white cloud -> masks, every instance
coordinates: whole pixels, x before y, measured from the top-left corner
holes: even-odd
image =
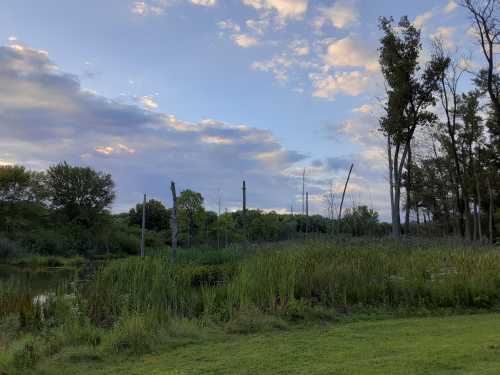
[[[264,33],[267,29],[269,26],[269,18],[265,17],[264,18],[258,19],[249,19],[245,21],[246,26],[251,30],[260,35],[264,34]]]
[[[313,96],[320,98],[333,100],[338,93],[344,94],[350,96],[358,96],[367,90],[372,86],[373,82],[372,76],[368,72],[354,71],[349,72],[337,72],[333,74],[312,73],[310,77],[314,87]]]
[[[270,60],[258,61],[255,62],[251,65],[252,69],[267,72],[271,72],[276,80],[283,82],[287,81],[292,70],[307,70],[318,66],[308,58],[305,58],[309,56],[305,55],[305,46],[301,46],[298,51],[292,48],[292,53],[288,53],[286,52],[275,55]],[[295,88],[296,91],[303,91],[303,88]]]
[[[333,6],[329,7],[322,7],[318,8],[320,15],[315,19],[313,24],[315,28],[319,28],[323,27],[327,23],[329,23],[338,29],[342,29],[359,23],[359,11],[351,1],[339,0]]]
[[[444,47],[448,49],[452,49],[453,48],[455,44],[453,38],[456,28],[454,27],[438,27],[436,31],[432,35],[431,33],[431,38],[436,40],[442,42]]]
[[[433,12],[431,11],[429,11],[419,15],[415,18],[414,23],[415,27],[419,29],[423,28],[430,20],[433,16]]]
[[[158,105],[153,95],[149,95],[145,96],[142,96],[137,98],[138,102],[146,109],[151,110],[157,109],[158,107]]]
[[[265,61],[257,61],[252,64],[252,69],[267,72],[272,72],[276,80],[281,81],[286,81],[288,78],[288,70],[293,64],[293,60],[292,60],[286,56],[278,55],[269,60]]]
[[[142,16],[152,15],[156,15],[156,16],[164,14],[165,10],[169,4],[165,1],[160,1],[149,3],[142,1],[137,1],[132,4],[131,12],[135,14]]]
[[[239,46],[243,48],[253,47],[257,45],[258,45],[258,40],[254,37],[250,35],[242,33],[243,34],[235,34],[231,36],[232,41],[235,43]]]
[[[359,107],[354,108],[353,111],[353,112],[362,113],[370,113],[374,110],[374,106],[370,104],[364,104]]]
[[[372,50],[363,43],[358,36],[350,35],[342,39],[334,41],[328,45],[324,58],[325,64],[330,67],[363,67],[370,71],[377,71],[379,66],[377,58],[376,51]]]
[[[455,11],[456,10],[458,6],[456,2],[452,0],[450,0],[444,8],[444,12],[446,13],[450,13]]]
[[[127,154],[132,155],[136,153],[135,149],[131,148],[124,144],[118,143],[118,144],[111,146],[106,146],[96,147],[95,150],[96,153],[105,155],[120,154],[126,153]],[[87,158],[91,156],[90,154],[85,154]]]
[[[308,6],[308,0],[243,0],[243,3],[256,9],[262,11],[274,11],[282,22],[284,22],[289,19],[302,19],[307,10]]]
[[[232,139],[221,136],[211,135],[205,135],[201,137],[201,141],[205,143],[209,143],[227,145],[235,143]]]
[[[218,0],[190,0],[191,3],[197,5],[210,7],[216,5],[217,1]]]
[[[235,23],[231,20],[222,20],[217,23],[217,25],[220,29],[224,30],[228,30],[237,33],[241,31],[241,29],[239,25]]]
[[[309,44],[307,40],[293,40],[289,45],[289,47],[295,55],[300,56],[304,56],[309,54],[310,50]]]

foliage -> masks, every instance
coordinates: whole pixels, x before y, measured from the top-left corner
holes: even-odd
[[[47,183],[49,198],[50,196],[51,206],[61,211],[67,220],[80,222],[88,226],[102,213],[104,209],[108,208],[115,198],[114,185],[111,175],[95,171],[88,167],[77,167],[71,166],[64,162],[51,167],[47,170]]]
[[[170,211],[159,201],[152,199],[146,203],[145,218],[145,226],[147,230],[161,231],[163,230],[168,231],[170,226],[169,222],[170,218]],[[142,217],[143,205],[142,203],[138,203],[135,208],[130,209],[128,216],[129,218],[129,224],[142,226]]]

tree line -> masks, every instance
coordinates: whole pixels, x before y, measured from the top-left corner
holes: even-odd
[[[57,255],[78,255],[91,256],[116,253],[135,254],[139,253],[143,210],[143,203],[139,203],[128,212],[113,214],[110,210],[116,196],[114,182],[111,175],[87,167],[73,166],[64,162],[52,166],[42,172],[31,171],[20,165],[0,165],[0,258],[28,254]],[[364,206],[354,206],[346,211],[341,221],[317,215],[294,214],[281,214],[250,209],[219,213],[205,209],[203,195],[190,189],[184,189],[177,198],[177,220],[179,228],[178,239],[180,247],[207,246],[220,248],[244,241],[256,242],[285,240],[317,236],[345,235],[360,236],[366,235],[381,236],[388,233],[388,225],[379,222],[378,213]],[[150,199],[145,203],[145,245],[150,248],[162,248],[170,245],[172,208],[167,208],[160,200]]]
[[[386,96],[383,106],[384,115],[380,117],[380,129],[386,138],[389,179],[392,227],[392,235],[398,238],[402,234],[418,233],[422,225],[431,223],[434,231],[443,235],[454,234],[470,241],[495,242],[498,232],[498,222],[500,214],[500,77],[496,55],[500,47],[499,0],[462,0],[460,4],[470,17],[472,29],[477,37],[477,46],[483,59],[483,65],[474,69],[467,59],[458,50],[450,51],[442,40],[434,40],[430,60],[423,63],[421,33],[405,16],[396,24],[393,19],[382,17],[379,25],[382,32],[379,61],[385,82]],[[460,91],[464,87],[469,87],[467,91]],[[405,217],[402,225],[401,212]]]

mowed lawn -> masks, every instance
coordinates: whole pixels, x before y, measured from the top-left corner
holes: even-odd
[[[141,357],[119,357],[107,358],[102,354],[97,358],[68,351],[43,363],[39,368],[40,373],[49,374],[196,374],[402,374],[475,374],[500,374],[500,314],[475,315],[435,318],[404,319],[321,325],[310,327],[293,328],[289,331],[273,332],[251,335],[229,335]]]

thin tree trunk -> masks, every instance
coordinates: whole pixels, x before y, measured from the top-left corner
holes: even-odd
[[[416,212],[416,222],[417,236],[420,232],[420,220],[419,207],[417,203],[415,208]]]
[[[309,230],[309,206],[308,202],[309,194],[310,193],[306,192],[305,210],[306,216],[306,236]]]
[[[405,187],[406,191],[406,196],[405,219],[405,234],[408,235],[410,234],[410,220],[411,198],[411,163],[412,159],[411,146],[411,142],[408,151],[407,164],[407,179]]]
[[[146,215],[145,217],[146,209],[146,194],[144,194],[142,214],[142,220],[141,235],[140,254],[141,257],[144,257],[144,253],[145,235],[145,227]]]
[[[242,202],[243,208],[242,212],[243,216],[243,229],[244,231],[245,243],[248,239],[247,225],[246,212],[246,183],[247,182],[243,181],[242,188]]]
[[[481,213],[481,195],[480,188],[479,177],[477,173],[476,164],[473,160],[472,162],[473,174],[475,182],[475,188],[476,198],[475,202],[477,202],[477,205],[475,205],[475,213],[477,225],[477,231],[479,242],[482,242],[482,236]],[[477,160],[481,160],[479,158],[480,149],[478,147],[478,151]]]
[[[388,157],[389,177],[390,193],[391,215],[392,223],[396,222],[395,221],[394,200],[394,174],[393,170],[392,151],[390,137],[388,134],[387,139],[387,149]]]
[[[490,179],[488,176],[487,180],[487,184],[489,196],[489,240],[490,244],[494,244],[494,200],[493,191],[491,185]]]
[[[177,236],[178,232],[177,219],[177,198],[176,193],[175,184],[172,180],[171,185],[171,189],[173,204],[172,208],[171,221],[171,236],[172,234],[171,242],[172,252],[171,257],[173,262],[175,263],[176,259],[177,251]]]

